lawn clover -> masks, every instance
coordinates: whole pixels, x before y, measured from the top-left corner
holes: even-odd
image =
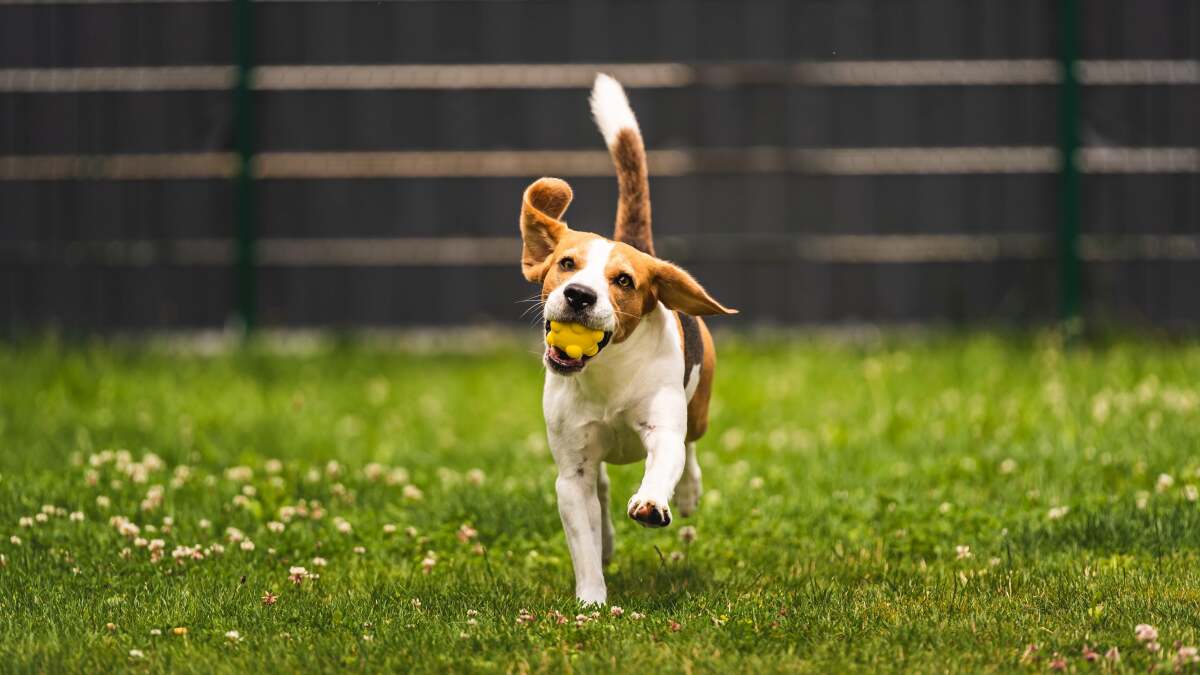
[[[267,523],[267,528],[270,532],[278,534],[284,532],[287,526],[283,523],[278,521],[272,521]]]
[[[293,583],[298,586],[303,583],[304,579],[308,577],[308,572],[304,567],[294,566],[289,568],[289,580]]]
[[[111,501],[109,497],[102,495],[97,496],[95,501],[98,508],[103,510],[107,510],[111,505]]]
[[[484,483],[486,477],[483,471],[477,468],[473,468],[468,471],[465,477],[468,484],[478,487]]]
[[[256,547],[252,540],[246,539],[239,544],[240,549],[247,552],[254,551]]]
[[[20,517],[18,522],[18,526],[22,528],[32,528],[34,525],[34,519],[30,517]]]
[[[697,532],[695,527],[690,525],[681,528],[678,535],[681,541],[687,544],[689,544],[696,539]]]
[[[393,524],[390,523],[383,525],[382,530],[384,534],[394,534],[397,530],[397,526]]]
[[[366,548],[362,546],[355,546],[352,550],[355,554],[362,555],[366,554]]]
[[[338,517],[333,520],[337,531],[343,534],[350,534],[353,530],[351,523],[342,518]]]
[[[230,630],[225,633],[225,638],[229,641],[235,643],[240,642],[241,638],[240,633],[236,630]]]
[[[1186,500],[1190,502],[1196,502],[1200,497],[1200,490],[1194,485],[1189,484],[1184,486],[1184,495]]]
[[[322,557],[315,557],[310,561],[314,567],[323,567],[327,566],[327,560]]]
[[[403,497],[411,501],[418,501],[424,498],[423,492],[415,486],[410,484],[411,485],[405,485],[402,492]]]
[[[1115,663],[1120,662],[1121,658],[1119,650],[1115,645],[1105,652],[1105,659],[1110,662]]]
[[[1138,642],[1146,643],[1147,642],[1155,642],[1158,638],[1158,633],[1155,627],[1148,624],[1138,624],[1135,628],[1135,636]]]
[[[624,610],[618,606],[614,606],[610,608],[610,615],[615,618],[620,617],[624,614]]]
[[[69,514],[69,520],[72,522],[83,522],[85,519],[85,514],[80,511],[75,511]]]
[[[956,560],[962,560],[970,558],[973,555],[970,549],[969,545],[964,545],[960,544],[955,547],[956,555]]]
[[[130,658],[136,659],[140,659],[145,657],[143,651],[136,649],[132,649],[128,651]]]
[[[1158,492],[1164,492],[1171,488],[1174,484],[1174,478],[1170,475],[1165,473],[1161,473],[1156,480],[1155,489]]]
[[[231,543],[238,543],[244,540],[245,536],[243,532],[237,528],[233,527],[228,527],[226,530],[226,538]]]
[[[460,542],[466,543],[477,536],[478,532],[468,524],[464,523],[460,527],[456,533],[456,536]]]
[[[430,574],[437,562],[431,551],[421,562],[422,570],[424,574]]]
[[[264,470],[269,474],[277,474],[281,472],[283,468],[283,463],[277,459],[269,459],[264,464]]]
[[[1070,509],[1068,506],[1058,506],[1056,507],[1052,507],[1048,512],[1047,517],[1051,520],[1058,520],[1066,516]]]
[[[537,617],[526,609],[522,608],[519,611],[516,621],[517,625],[523,625],[535,622]]]

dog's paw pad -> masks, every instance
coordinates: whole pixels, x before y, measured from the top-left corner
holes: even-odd
[[[646,500],[634,499],[630,504],[628,511],[629,517],[647,527],[665,527],[671,524],[671,511],[665,502],[661,504],[653,500]]]

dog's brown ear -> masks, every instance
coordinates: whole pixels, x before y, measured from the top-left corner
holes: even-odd
[[[654,288],[656,296],[669,308],[694,316],[738,314],[737,310],[727,308],[710,296],[694,278],[680,267],[665,261],[657,261],[654,271]]]
[[[573,192],[565,181],[555,178],[541,178],[529,186],[524,193],[520,219],[520,228],[523,242],[522,261],[523,274],[528,281],[540,282],[545,275],[547,259],[562,238],[570,229],[560,219],[572,200]]]

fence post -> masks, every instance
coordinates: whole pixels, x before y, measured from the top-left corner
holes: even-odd
[[[254,129],[255,125],[251,76],[254,57],[254,11],[253,0],[233,0],[234,48],[236,63],[236,80],[233,95],[233,127],[235,148],[238,160],[235,182],[236,259],[236,297],[237,311],[243,333],[248,334],[254,330],[257,322],[255,188],[252,162],[254,151]]]
[[[1059,246],[1060,315],[1064,321],[1079,317],[1081,301],[1081,264],[1079,252],[1079,238],[1081,215],[1081,192],[1077,156],[1080,143],[1080,96],[1077,67],[1079,55],[1079,33],[1080,13],[1078,0],[1060,0],[1059,12],[1059,58],[1061,69],[1061,81],[1059,89],[1059,125],[1060,175],[1059,207],[1060,211]]]

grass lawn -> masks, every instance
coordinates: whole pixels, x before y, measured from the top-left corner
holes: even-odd
[[[572,571],[554,502],[554,467],[545,443],[540,409],[541,369],[531,341],[491,342],[481,351],[334,343],[303,351],[258,347],[215,355],[147,346],[32,344],[0,348],[0,671],[414,671],[951,671],[1175,668],[1182,647],[1200,643],[1200,345],[1122,339],[1064,349],[1055,334],[891,337],[875,342],[718,338],[721,349],[711,431],[699,444],[706,490],[698,515],[656,532],[619,518],[615,562],[608,570],[610,607],[583,610],[574,603]],[[618,515],[640,476],[640,465],[611,469]],[[1157,628],[1156,653],[1134,636],[1138,623]],[[695,526],[694,541],[680,539],[683,525]]]

